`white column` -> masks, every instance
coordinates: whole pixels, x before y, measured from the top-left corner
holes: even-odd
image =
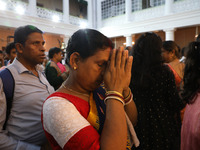
[[[70,37],[66,35],[61,35],[62,39],[63,37],[63,42],[65,43],[65,47],[67,47],[68,41]]]
[[[132,46],[132,35],[125,35],[126,39],[126,46]]]
[[[65,49],[64,50],[65,54],[64,58],[67,58],[66,57],[66,48],[68,44],[68,41],[70,37],[66,35],[61,35],[62,39],[63,37],[63,41],[65,44]],[[62,63],[65,64],[65,62]],[[66,59],[64,59],[64,60],[65,60]]]
[[[173,13],[172,10],[173,10],[172,5],[173,7],[173,1],[175,0],[165,0],[165,15],[169,15]]]
[[[101,6],[101,2],[104,0],[98,0],[97,3],[97,27],[100,28],[102,27],[102,15]]]
[[[92,11],[92,0],[86,0],[88,4],[87,9],[87,13],[88,25],[91,29],[93,25],[92,24],[92,16],[93,12]]]
[[[117,42],[115,37],[114,45],[114,49],[118,48],[117,47]]]
[[[29,0],[28,9],[30,13],[31,16],[37,16],[37,11],[36,2],[37,4],[36,0]]]
[[[125,9],[126,15],[125,13],[126,17],[126,22],[130,22],[131,20],[132,6],[132,1],[130,0],[125,0]]]
[[[165,32],[165,38],[166,42],[167,40],[171,40],[174,41],[174,33],[175,29],[166,29],[164,30]]]
[[[69,0],[63,0],[63,19],[64,23],[69,23]]]

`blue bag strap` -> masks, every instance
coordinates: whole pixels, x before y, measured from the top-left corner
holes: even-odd
[[[6,128],[6,124],[9,117],[12,105],[13,96],[14,94],[14,90],[15,84],[14,79],[12,75],[12,74],[9,69],[6,68],[0,71],[0,76],[2,80],[3,84],[3,88],[6,98],[7,105],[6,118],[3,128],[4,129]]]

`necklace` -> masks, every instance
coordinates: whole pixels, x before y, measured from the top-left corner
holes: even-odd
[[[87,94],[79,92],[76,91],[71,89],[72,88],[67,88],[62,82],[62,86],[66,89],[79,95],[83,95],[89,97],[89,94]]]

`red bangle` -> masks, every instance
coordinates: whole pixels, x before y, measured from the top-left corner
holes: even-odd
[[[123,97],[120,95],[116,94],[112,93],[114,94],[107,94],[106,97],[109,96],[115,96],[119,97],[124,100],[125,103],[125,101]]]

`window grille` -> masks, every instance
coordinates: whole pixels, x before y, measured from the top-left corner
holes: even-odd
[[[102,15],[102,19],[104,19],[120,15],[125,14],[125,0],[106,0],[102,2],[101,3]]]
[[[105,0],[101,2],[102,15],[102,19],[104,19],[120,15],[125,14],[125,0]],[[166,0],[132,0],[132,12],[148,8],[164,5]],[[182,1],[180,0],[174,0],[174,2],[178,1]]]
[[[165,4],[165,0],[132,0],[132,12],[137,11],[139,10],[148,8],[157,6],[164,5]]]

